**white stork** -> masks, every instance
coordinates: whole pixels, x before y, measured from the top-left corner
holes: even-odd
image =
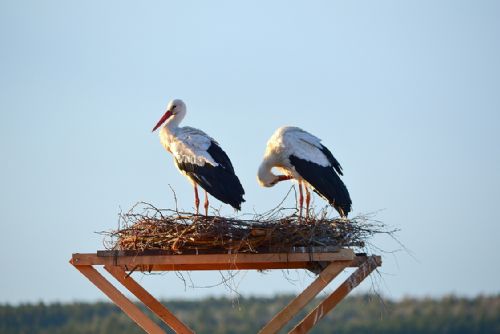
[[[207,192],[216,198],[238,210],[242,209],[240,204],[245,201],[243,198],[244,190],[236,174],[229,158],[216,141],[201,130],[190,127],[178,127],[186,114],[186,105],[182,100],[176,99],[169,102],[165,113],[153,129],[152,133],[164,123],[160,131],[160,140],[165,149],[173,155],[174,161],[179,171],[192,182],[194,189],[196,214],[199,213],[199,201],[197,184],[205,190],[204,214],[208,216],[208,208],[209,204]]]
[[[346,218],[351,209],[352,202],[347,189],[338,175],[343,175],[341,166],[328,149],[321,144],[321,140],[313,135],[297,127],[282,127],[277,129],[268,141],[263,161],[259,168],[257,178],[260,185],[264,187],[270,187],[281,181],[293,179],[297,180],[299,184],[299,198],[300,216],[302,216],[303,200],[302,184],[305,183],[306,197],[306,213],[309,214],[310,194],[308,187],[310,187],[337,210],[342,218]],[[274,166],[284,174],[276,175],[271,171]]]

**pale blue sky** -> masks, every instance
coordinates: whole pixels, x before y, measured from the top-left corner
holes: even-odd
[[[67,263],[72,253],[102,250],[102,237],[93,232],[115,228],[118,212],[143,199],[163,208],[174,205],[168,183],[176,189],[181,208],[192,209],[192,190],[159,143],[158,136],[150,133],[171,98],[184,98],[189,112],[183,124],[199,127],[217,139],[230,156],[247,193],[243,212],[264,211],[278,202],[290,187],[287,183],[268,190],[259,188],[254,177],[268,137],[280,125],[298,125],[320,137],[342,164],[356,214],[384,209],[376,218],[402,229],[398,237],[414,253],[415,259],[404,252],[384,257],[382,293],[389,296],[500,293],[500,267],[495,259],[500,233],[498,214],[500,195],[500,2],[496,1],[396,1],[146,1],[0,1],[0,226],[2,233],[0,255],[3,269],[0,279],[0,302],[95,300],[104,296]],[[297,287],[277,273],[243,275],[238,290],[245,294],[268,294],[298,291],[311,279],[300,274]],[[159,277],[138,278],[156,294],[167,298],[228,294],[224,288],[185,290],[173,273]],[[217,283],[218,275],[193,275],[196,285]],[[398,246],[388,238],[374,240],[379,247],[390,250]]]

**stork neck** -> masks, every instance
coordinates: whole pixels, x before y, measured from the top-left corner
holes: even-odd
[[[183,118],[184,117],[178,117],[182,115],[174,115],[167,120],[164,127],[171,132],[178,128]]]
[[[276,180],[277,176],[274,174],[272,172],[273,165],[269,160],[265,159],[261,164],[258,171],[257,177],[259,182],[261,186],[268,187],[272,186],[272,183]]]

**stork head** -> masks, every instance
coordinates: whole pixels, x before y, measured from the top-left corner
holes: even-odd
[[[257,175],[257,180],[261,187],[271,187],[278,183],[278,176],[272,173],[272,165],[268,163],[265,159],[259,167]]]
[[[269,159],[270,158],[265,158],[259,167],[257,175],[257,180],[259,184],[263,187],[272,187],[278,183],[284,181],[293,179],[293,177],[289,175],[276,175],[272,172],[273,164]]]
[[[158,128],[165,122],[171,122],[175,121],[177,125],[181,122],[184,117],[186,113],[186,105],[182,100],[178,99],[174,99],[169,102],[167,109],[165,113],[157,123],[155,127],[153,128],[152,133]]]

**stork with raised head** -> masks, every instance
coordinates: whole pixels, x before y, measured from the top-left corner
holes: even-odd
[[[264,187],[271,187],[281,181],[293,179],[297,180],[299,184],[299,199],[300,217],[302,217],[303,203],[303,184],[305,185],[306,197],[306,213],[309,214],[310,197],[309,186],[336,209],[342,218],[346,218],[351,209],[352,202],[348,190],[338,175],[343,175],[342,168],[331,152],[322,144],[320,139],[309,133],[297,127],[282,127],[277,129],[268,141],[263,161],[259,168],[257,178],[260,185]],[[275,175],[272,171],[273,167],[281,171],[283,175]]]
[[[164,123],[166,124],[160,129],[160,140],[165,149],[173,155],[175,164],[179,171],[192,182],[194,189],[196,214],[199,214],[199,207],[198,184],[205,190],[204,214],[208,216],[208,208],[209,204],[207,192],[219,200],[240,211],[243,200],[244,190],[236,174],[229,158],[216,141],[201,130],[190,127],[183,127],[179,126],[186,114],[186,105],[182,100],[176,99],[169,102],[167,109],[152,131],[153,132]]]

